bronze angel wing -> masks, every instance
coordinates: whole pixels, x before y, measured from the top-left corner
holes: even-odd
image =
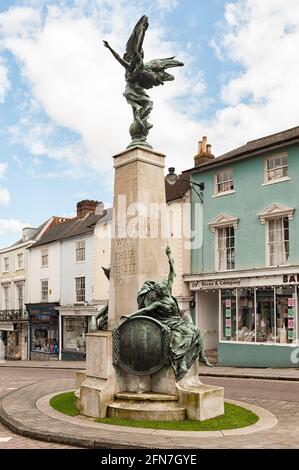
[[[143,44],[145,33],[149,25],[147,16],[143,15],[137,23],[127,43],[126,47],[126,51],[123,57],[124,60],[129,63],[135,62],[137,60],[143,59],[144,55],[143,48]]]

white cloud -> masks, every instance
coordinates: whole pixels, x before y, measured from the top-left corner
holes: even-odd
[[[29,97],[25,95],[19,122],[10,128],[15,141],[24,144],[35,160],[44,162],[51,157],[57,168],[43,175],[53,177],[59,173],[66,176],[82,176],[86,169],[112,173],[112,154],[124,149],[129,141],[128,129],[131,119],[131,111],[122,95],[125,84],[122,68],[101,44],[102,39],[107,39],[116,50],[122,53],[135,21],[144,13],[144,2],[132,0],[72,0],[72,8],[63,0],[52,2],[29,0],[24,7],[12,8],[0,15],[1,45],[14,55],[31,93]],[[151,117],[154,127],[148,138],[155,148],[167,153],[169,162],[180,169],[192,166],[198,138],[207,133],[217,155],[257,137],[278,131],[298,124],[299,95],[297,91],[299,79],[299,64],[296,60],[299,40],[299,1],[289,0],[287,8],[281,1],[240,0],[226,3],[226,11],[221,34],[212,41],[219,57],[230,60],[225,71],[228,78],[223,79],[218,99],[218,109],[209,114],[209,98],[205,97],[206,87],[202,72],[195,67],[191,57],[182,46],[168,40],[165,27],[154,10],[161,13],[176,7],[177,0],[155,0],[150,11],[150,27],[147,32],[144,45],[146,60],[175,54],[186,63],[185,68],[174,70],[176,81],[149,91],[154,103],[154,109]],[[200,119],[193,119],[193,111],[205,109]],[[30,170],[36,176],[42,176],[36,163]],[[236,76],[235,68],[229,69],[232,60],[240,70]],[[61,129],[67,129],[70,133],[62,138]],[[110,177],[104,180],[110,184]],[[42,116],[41,109],[47,117]]]
[[[0,103],[3,103],[5,99],[6,92],[8,91],[10,87],[10,83],[8,77],[8,71],[1,58],[0,59]]]
[[[102,44],[102,39],[107,39],[115,49],[122,53],[135,22],[143,12],[142,4],[133,0],[115,2],[102,0],[98,2],[73,1],[74,8],[49,6],[47,16],[43,20],[39,8],[25,8],[22,16],[20,8],[10,9],[4,16],[0,15],[0,25],[21,22],[15,30],[2,27],[2,44],[16,57],[25,81],[29,84],[33,98],[24,109],[19,122],[10,129],[16,142],[24,144],[32,155],[50,158],[63,163],[70,173],[80,174],[83,166],[106,172],[112,170],[112,155],[124,149],[131,139],[128,132],[132,111],[122,95],[125,87],[124,71]],[[187,77],[188,68],[174,70],[176,81],[149,92],[154,100],[154,110],[151,121],[155,124],[149,138],[154,146],[168,152],[175,159],[180,160],[182,154],[186,152],[186,141],[194,142],[197,126],[175,106],[175,99],[192,94],[196,99],[203,94],[205,86],[202,74],[198,73],[195,78]],[[170,42],[159,22],[153,22],[147,33],[145,48],[146,60],[176,54],[187,63],[191,61],[179,45]],[[155,3],[160,11],[175,7],[176,1],[160,2]],[[68,142],[63,142],[59,137],[60,128],[67,129],[72,133]],[[37,102],[45,112],[50,121],[40,120],[40,112],[33,113],[32,105],[38,110]],[[189,106],[194,106],[194,99],[190,99]]]
[[[178,4],[178,0],[156,0],[157,6],[163,11],[170,11],[176,8]]]
[[[20,235],[21,230],[25,227],[29,225],[18,220],[13,218],[9,219],[6,219],[0,218],[0,234],[1,236]]]
[[[4,187],[0,187],[0,204],[8,205],[10,203],[10,199],[11,199],[9,191]]]
[[[221,91],[222,108],[217,112],[214,120],[210,123],[209,132],[216,140],[218,149],[222,151],[228,150],[253,139],[298,125],[299,121],[299,96],[298,92],[299,74],[299,63],[296,58],[299,40],[299,2],[295,0],[288,0],[287,9],[284,3],[279,0],[274,0],[262,2],[258,0],[240,0],[235,3],[228,3],[226,7],[225,24],[222,36],[216,40],[217,51],[224,60],[228,58],[233,61],[241,67],[239,74],[225,83]]]
[[[3,178],[5,173],[7,169],[7,164],[2,162],[0,162],[0,179]]]

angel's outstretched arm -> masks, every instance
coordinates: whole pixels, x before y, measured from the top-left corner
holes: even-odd
[[[108,42],[104,40],[103,42],[105,47],[107,47],[110,51],[112,54],[116,59],[123,67],[127,69],[129,66],[129,64],[119,56],[119,54],[111,48]]]

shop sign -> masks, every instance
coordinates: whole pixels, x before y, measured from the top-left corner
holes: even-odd
[[[14,331],[14,324],[12,323],[6,322],[8,323],[2,322],[0,322],[0,331]]]
[[[241,280],[239,279],[221,279],[219,280],[212,280],[192,281],[191,284],[191,290],[204,289],[211,289],[236,287],[241,286]]]
[[[286,284],[299,283],[299,274],[287,274],[283,275],[283,283]]]
[[[270,286],[277,285],[275,286],[288,285],[299,284],[299,273],[295,274],[285,274],[257,276],[238,278],[209,279],[207,280],[195,280],[190,282],[190,290],[196,290],[225,289],[231,289],[240,287],[243,288],[265,286]],[[291,307],[295,305],[289,305]]]
[[[8,272],[2,273],[1,278],[1,280],[7,280],[18,277],[24,277],[25,275],[25,270],[23,269],[19,269],[13,272]]]

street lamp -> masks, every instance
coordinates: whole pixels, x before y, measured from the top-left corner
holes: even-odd
[[[168,184],[173,185],[179,180],[185,181],[189,183],[191,188],[198,196],[202,204],[203,202],[203,191],[205,187],[204,182],[198,183],[193,182],[181,176],[178,176],[175,172],[175,168],[171,166],[168,170],[169,172],[166,177],[166,182],[167,180]]]

